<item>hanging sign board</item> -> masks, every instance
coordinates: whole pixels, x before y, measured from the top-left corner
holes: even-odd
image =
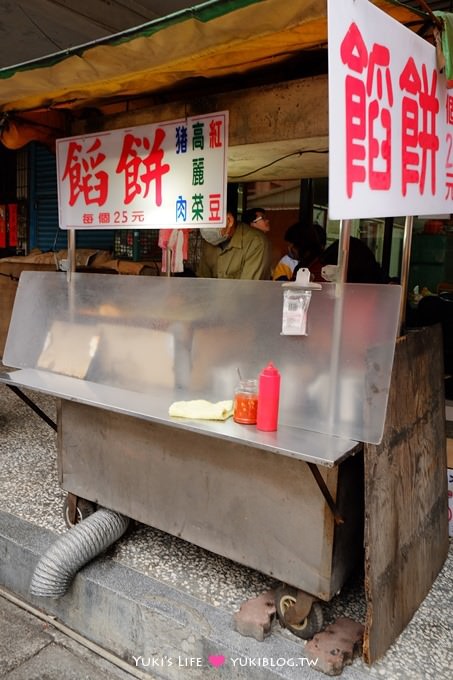
[[[445,78],[437,71],[435,50],[433,46],[390,17],[367,0],[328,0],[329,107],[329,216],[333,219],[397,216],[453,212],[453,96],[447,93]]]
[[[57,140],[57,161],[59,214],[60,228],[104,229],[140,228],[194,228],[226,225],[227,154],[228,138],[228,111],[223,111],[184,119],[61,139]]]

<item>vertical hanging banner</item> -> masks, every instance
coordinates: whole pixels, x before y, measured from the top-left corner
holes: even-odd
[[[184,119],[66,138],[57,140],[57,163],[59,218],[61,228],[104,229],[195,228],[226,225],[228,122],[228,111],[223,111]]]
[[[447,92],[445,77],[437,71],[435,50],[433,46],[390,17],[367,0],[328,0],[329,114],[329,215],[331,219],[453,213],[453,96]]]
[[[7,214],[6,205],[0,205],[0,248],[5,248],[7,245]]]

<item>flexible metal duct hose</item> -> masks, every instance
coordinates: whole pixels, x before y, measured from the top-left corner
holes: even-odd
[[[78,570],[116,541],[123,535],[129,525],[129,518],[108,509],[100,509],[72,528],[55,542],[38,562],[31,580],[30,593],[35,596],[42,597],[57,598],[65,594]]]

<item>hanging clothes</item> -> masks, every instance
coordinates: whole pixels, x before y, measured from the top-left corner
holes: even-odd
[[[187,260],[188,254],[189,235],[190,229],[161,229],[159,232],[158,246],[162,249],[162,262],[161,271],[167,274],[167,262],[168,250],[171,254],[170,261],[170,273],[179,273],[184,271],[184,260]]]

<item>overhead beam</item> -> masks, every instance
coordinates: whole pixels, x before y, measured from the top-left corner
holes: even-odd
[[[233,146],[325,137],[328,135],[328,94],[327,75],[250,88],[224,93],[207,93],[197,97],[160,104],[153,101],[143,99],[103,108],[99,115],[87,114],[73,124],[73,134],[134,126],[187,117],[215,111],[228,110],[230,123],[229,144]]]
[[[104,107],[100,110],[88,110],[72,127],[73,135],[130,127],[199,115],[208,112],[229,110],[229,120],[228,179],[234,182],[246,182],[262,180],[324,177],[328,176],[328,110],[327,75],[220,93],[203,93],[192,98],[157,104],[155,99],[140,99]]]

